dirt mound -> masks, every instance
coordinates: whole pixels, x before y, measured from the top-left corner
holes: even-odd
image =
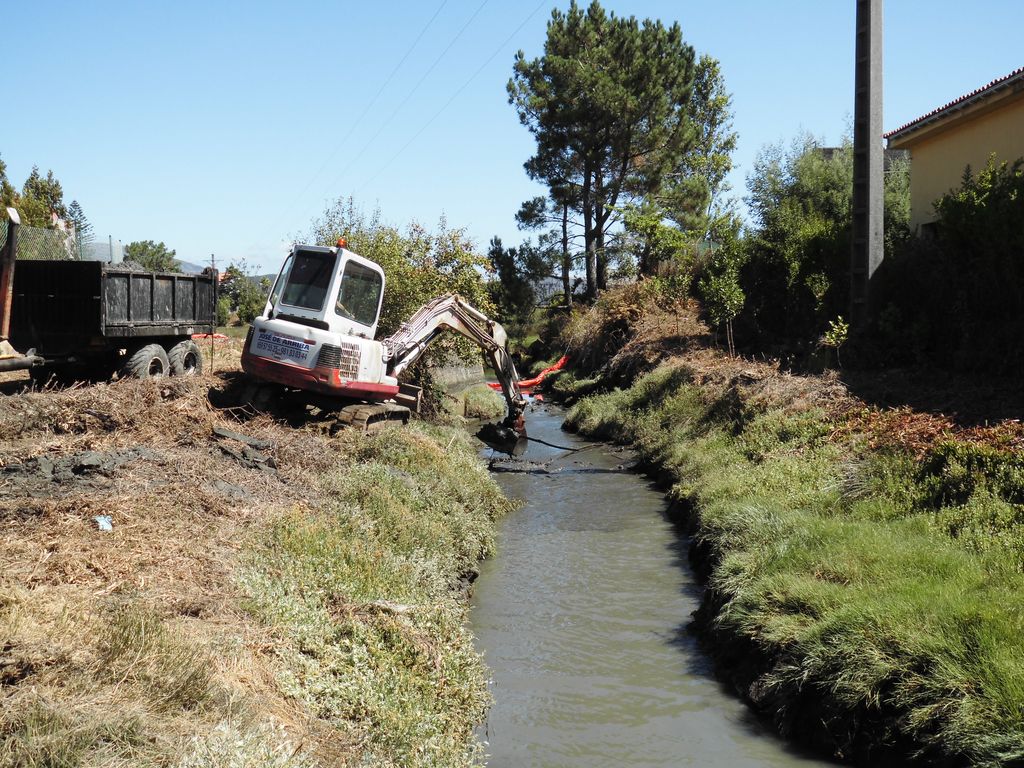
[[[634,285],[618,294],[611,291],[600,299],[604,304],[583,316],[570,330],[568,341],[578,363],[590,361],[583,369],[599,370],[604,381],[623,386],[660,365],[686,366],[696,382],[726,394],[731,390],[749,408],[779,407],[789,410],[822,409],[835,420],[837,434],[863,434],[871,447],[905,448],[920,456],[941,441],[954,440],[1015,449],[1024,444],[1024,399],[1017,382],[927,370],[826,370],[820,373],[799,373],[786,369],[778,358],[746,355],[731,357],[723,351],[724,339],[718,339],[699,316],[700,306],[692,299],[664,308],[645,298]]]
[[[0,397],[0,570],[0,713],[0,735],[51,729],[63,744],[75,744],[70,735],[111,727],[115,713],[131,713],[143,753],[154,759],[179,752],[184,742],[215,727],[228,706],[244,706],[250,717],[269,711],[304,734],[309,718],[283,699],[272,684],[265,633],[241,611],[229,569],[241,542],[268,518],[300,504],[316,503],[309,474],[339,449],[316,431],[291,428],[264,414],[213,405],[231,377],[205,376],[199,378],[117,382]],[[125,664],[136,654],[168,667],[161,676],[188,667],[189,675],[174,683],[174,692],[192,688],[195,669],[206,670],[194,704],[184,699],[178,707],[152,701],[165,679],[129,685],[140,670],[127,666],[111,678],[111,632],[122,621],[135,642]],[[65,759],[64,747],[41,745],[43,753]],[[235,648],[227,655],[200,650],[220,643]]]

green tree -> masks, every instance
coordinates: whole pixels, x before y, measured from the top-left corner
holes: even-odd
[[[225,270],[220,286],[221,297],[228,300],[229,311],[235,311],[241,324],[249,324],[262,313],[271,287],[269,279],[252,277],[253,270],[243,258],[231,263]]]
[[[91,223],[87,219],[81,206],[77,200],[73,200],[68,209],[68,220],[74,228],[79,254],[83,247],[92,242],[93,238],[93,228]]]
[[[491,281],[489,285],[491,299],[497,307],[499,316],[503,322],[521,323],[528,320],[536,304],[536,284],[538,280],[551,276],[553,261],[558,258],[557,253],[532,244],[528,241],[515,248],[504,248],[499,237],[493,237],[490,243],[488,258],[496,279]]]
[[[175,258],[175,251],[169,249],[162,241],[158,243],[151,240],[135,241],[125,246],[124,251],[124,260],[134,262],[151,271],[166,272],[180,272],[180,266]]]
[[[626,200],[645,197],[659,188],[667,172],[678,165],[680,156],[691,145],[693,133],[688,112],[694,76],[694,50],[684,42],[679,24],[666,27],[659,21],[622,18],[606,13],[596,0],[584,11],[572,0],[568,12],[552,11],[542,57],[530,60],[519,50],[507,91],[520,119],[536,138],[537,153],[526,165],[531,176],[548,184],[550,189],[568,187],[576,191],[569,198],[582,219],[588,296],[593,298],[606,283],[608,264],[604,240]]]
[[[734,226],[729,235],[709,255],[703,266],[702,273],[697,286],[697,291],[709,320],[716,327],[724,326],[728,351],[731,356],[735,356],[736,350],[733,322],[743,308],[746,298],[740,279],[741,270],[745,260],[745,254],[741,242],[737,239],[738,227]]]
[[[555,258],[560,266],[560,277],[562,282],[564,305],[571,308],[573,301],[573,290],[572,271],[576,262],[574,244],[581,236],[581,222],[570,213],[573,209],[571,184],[552,187],[549,197],[540,196],[524,202],[516,215],[516,219],[520,229],[539,230],[539,246]]]
[[[902,251],[911,238],[910,223],[910,156],[895,156],[887,160],[883,198],[884,216],[884,246],[886,254],[896,254]]]
[[[690,116],[694,131],[693,144],[681,155],[679,164],[669,175],[663,191],[658,197],[668,216],[682,229],[696,239],[722,239],[731,227],[732,208],[724,196],[730,189],[725,179],[733,167],[732,154],[736,149],[737,135],[733,129],[732,96],[727,92],[719,61],[704,53],[696,64]]]
[[[17,198],[17,191],[9,181],[5,162],[0,157],[0,205],[5,209],[8,207],[13,207]]]
[[[477,252],[463,230],[449,228],[443,219],[434,233],[414,221],[403,230],[384,223],[378,210],[367,216],[350,197],[337,200],[313,224],[308,238],[312,243],[334,246],[340,236],[346,239],[349,249],[377,263],[385,270],[386,284],[378,335],[388,335],[396,331],[420,306],[438,296],[451,292],[460,294],[485,314],[492,314],[494,309],[483,276],[490,269],[486,256]]]
[[[631,207],[624,212],[624,246],[636,257],[638,274],[650,276],[654,275],[671,276],[676,291],[680,296],[687,291],[696,261],[697,244],[679,228],[668,221],[666,212],[656,204],[648,202],[638,206]]]
[[[50,227],[52,223],[52,215],[54,214],[63,219],[67,219],[67,209],[63,201],[63,190],[61,185],[50,169],[45,177],[41,175],[37,166],[33,166],[29,176],[24,183],[18,203],[23,223],[35,227]]]
[[[824,148],[809,135],[799,137],[788,150],[778,145],[764,149],[755,161],[753,174],[748,178],[748,203],[756,224],[748,243],[748,259],[742,275],[747,302],[744,314],[751,326],[768,337],[807,340],[820,336],[828,320],[848,311],[853,164],[851,143],[846,140],[839,149]],[[887,214],[885,218],[886,242],[893,242],[905,236],[907,229],[907,164],[892,164],[885,180]]]

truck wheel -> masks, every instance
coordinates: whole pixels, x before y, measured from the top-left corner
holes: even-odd
[[[185,340],[172,347],[168,354],[171,376],[196,376],[201,374],[203,365],[201,353],[197,344],[191,340]]]
[[[143,347],[131,355],[126,362],[120,372],[120,378],[132,377],[141,379],[162,377],[169,375],[170,365],[167,354],[160,344],[151,344]]]

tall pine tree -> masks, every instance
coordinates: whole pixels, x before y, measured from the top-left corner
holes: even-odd
[[[660,21],[621,18],[607,13],[596,0],[584,11],[572,0],[568,12],[553,11],[542,56],[528,61],[522,51],[517,54],[513,76],[508,85],[509,98],[523,123],[537,139],[537,153],[527,164],[529,174],[555,188],[574,191],[560,197],[569,202],[582,218],[588,295],[591,299],[608,282],[605,237],[625,202],[656,192],[694,139],[689,111],[695,66],[693,48],[684,42],[678,23],[666,28]]]
[[[93,238],[93,230],[92,225],[87,219],[81,206],[77,200],[73,200],[68,209],[68,220],[73,225],[77,244],[80,252],[82,248],[92,242]]]

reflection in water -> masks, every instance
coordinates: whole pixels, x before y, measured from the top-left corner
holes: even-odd
[[[497,557],[483,563],[473,599],[472,627],[493,676],[494,706],[480,732],[493,768],[540,766],[800,766],[823,765],[794,754],[753,720],[742,703],[722,690],[686,628],[699,595],[686,562],[685,547],[664,514],[665,498],[642,477],[629,472],[630,456],[610,448],[564,450],[588,444],[560,431],[561,413],[548,407],[528,413],[529,445],[520,458],[492,457],[498,481],[508,495],[525,501],[525,506],[501,523]]]

